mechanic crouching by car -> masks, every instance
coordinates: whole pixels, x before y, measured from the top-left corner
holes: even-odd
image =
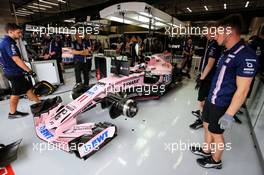
[[[241,16],[237,15],[232,15],[220,21],[218,26],[224,28],[224,30],[218,30],[218,34],[216,36],[216,40],[218,44],[225,47],[226,49],[221,56],[217,64],[217,69],[211,85],[210,92],[204,107],[202,115],[205,137],[203,147],[191,147],[190,150],[195,154],[204,157],[197,159],[197,163],[204,168],[211,168],[222,169],[222,163],[221,158],[226,145],[223,133],[225,130],[230,129],[234,120],[234,116],[243,104],[249,91],[252,80],[256,73],[257,65],[256,55],[254,51],[243,43],[240,38],[242,23]]]
[[[82,84],[85,85],[89,85],[89,74],[91,67],[91,54],[92,56],[91,42],[88,42],[82,39],[79,33],[76,34],[76,39],[72,44],[72,52],[74,56],[75,73],[76,83],[75,87],[76,87]],[[82,81],[81,73],[82,74],[83,72],[83,75],[84,81]],[[87,44],[89,43],[90,45]]]
[[[12,92],[10,98],[10,111],[8,117],[11,119],[27,116],[29,113],[17,111],[18,102],[19,102],[20,95],[26,94],[29,99],[36,102],[40,102],[39,98],[32,92],[32,85],[26,77],[25,79],[25,74],[33,76],[37,76],[24,62],[21,57],[20,51],[16,45],[16,40],[22,37],[22,28],[14,23],[8,23],[5,28],[7,34],[4,38],[0,45],[0,62],[3,68],[4,74],[9,81],[10,81],[11,87]]]

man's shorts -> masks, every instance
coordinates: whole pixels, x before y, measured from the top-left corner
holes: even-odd
[[[202,82],[198,92],[198,101],[205,101],[208,96],[210,89],[211,85],[211,81],[207,81],[206,80],[202,81]]]
[[[206,100],[204,108],[203,107],[202,118],[203,122],[205,122],[209,124],[208,127],[208,129],[211,133],[216,134],[221,134],[225,131],[222,129],[221,130],[219,123],[218,125],[219,120],[225,113],[228,107],[222,107],[215,105],[210,102]]]
[[[22,75],[20,76],[6,76],[6,78],[10,81],[11,85],[11,95],[15,95],[17,96],[21,95],[26,94],[26,92],[32,88],[32,86],[31,82]]]

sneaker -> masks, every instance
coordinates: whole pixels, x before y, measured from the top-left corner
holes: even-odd
[[[198,147],[192,146],[191,145],[190,150],[193,154],[205,157],[205,158],[210,157],[211,157],[211,153],[205,153],[202,148],[203,147]]]
[[[236,123],[241,124],[242,124],[242,122],[236,115],[233,117]]]
[[[190,128],[196,130],[203,127],[203,121],[201,119],[197,119],[194,123],[189,126]]]
[[[198,110],[190,112],[195,116],[199,118],[200,118],[201,114],[200,110]]]
[[[17,111],[16,112],[12,114],[10,113],[8,114],[8,118],[11,119],[21,118],[26,116],[30,114],[28,113]]]
[[[236,113],[239,114],[243,114],[243,111],[240,110]]]
[[[201,158],[197,159],[197,162],[201,167],[206,168],[210,168],[221,169],[222,167],[222,162],[221,160],[217,162],[211,157],[206,157],[208,158]]]

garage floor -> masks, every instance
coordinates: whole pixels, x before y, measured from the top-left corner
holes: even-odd
[[[111,122],[118,127],[118,136],[107,145],[91,157],[85,161],[79,159],[72,154],[69,154],[59,150],[51,150],[41,151],[35,146],[43,142],[38,139],[34,132],[32,115],[22,119],[12,120],[7,120],[8,108],[8,101],[0,101],[0,108],[1,113],[0,124],[0,142],[7,144],[16,140],[16,139],[23,138],[17,161],[12,164],[14,170],[17,175],[26,175],[30,174],[45,175],[53,174],[60,175],[90,175],[121,174],[132,175],[137,174],[168,175],[183,174],[221,175],[236,174],[247,175],[249,174],[258,175],[262,174],[257,155],[250,134],[245,116],[241,115],[242,125],[234,124],[232,130],[225,133],[226,137],[226,142],[231,142],[232,150],[224,152],[223,161],[224,165],[222,170],[209,170],[201,168],[196,163],[197,156],[193,155],[188,149],[184,150],[173,150],[169,149],[171,145],[174,145],[174,149],[181,146],[182,149],[189,148],[184,144],[198,143],[202,143],[203,137],[203,129],[196,131],[189,129],[189,125],[196,119],[191,115],[190,111],[196,109],[196,105],[197,91],[194,90],[194,80],[184,80],[182,85],[171,91],[159,100],[143,102],[139,102],[139,113],[133,118],[126,118],[122,116],[115,120],[111,120],[108,114],[108,110],[102,110],[99,106],[79,116],[79,122],[95,122],[106,121]],[[66,73],[67,80],[65,86],[60,88],[57,92],[67,91],[71,89],[73,84],[73,73]],[[21,100],[19,108],[24,111],[29,111],[29,107],[30,103],[25,99]],[[71,102],[70,92],[65,92],[60,94],[65,103]]]

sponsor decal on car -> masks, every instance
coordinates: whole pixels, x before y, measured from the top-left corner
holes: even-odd
[[[39,131],[42,135],[43,136],[47,139],[53,138],[55,136],[45,127],[47,126],[44,125],[40,126],[38,130],[39,130]]]
[[[107,138],[110,138],[114,136],[115,132],[115,127],[109,127],[107,128],[98,134],[93,138],[86,143],[84,144],[80,147],[78,149],[81,157],[83,157],[91,152],[95,150],[98,150],[100,145],[104,143],[102,142],[105,142]]]
[[[127,82],[124,83],[124,86],[129,86],[135,84],[137,84],[138,83],[140,79],[137,79]]]

